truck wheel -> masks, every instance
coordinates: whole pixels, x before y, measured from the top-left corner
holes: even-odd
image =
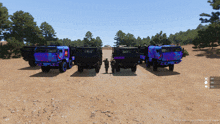
[[[100,68],[98,64],[95,68],[95,72],[98,73],[99,73]]]
[[[70,60],[67,67],[69,69],[73,68],[72,67],[72,60]]]
[[[157,62],[155,60],[153,63],[153,71],[157,71]]]
[[[120,72],[120,67],[116,67],[116,72]]]
[[[50,67],[41,66],[41,68],[42,72],[46,72],[46,73],[50,71]]]
[[[66,71],[67,67],[67,63],[66,62],[62,62],[60,65],[59,69],[61,73]]]
[[[137,66],[133,67],[131,69],[132,72],[135,72],[137,68]]]
[[[31,61],[30,59],[29,64],[31,67],[35,67],[36,66],[35,61]]]
[[[78,67],[78,72],[81,72],[79,73],[83,72],[83,67],[79,66]]]
[[[174,64],[170,65],[169,66],[169,70],[172,71],[174,70]]]
[[[145,62],[146,63],[146,67],[149,68],[150,68],[150,63],[147,59]]]

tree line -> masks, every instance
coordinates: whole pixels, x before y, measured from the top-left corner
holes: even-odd
[[[79,46],[95,46],[100,47],[103,45],[102,41],[100,37],[93,38],[91,31],[86,32],[84,39],[79,39],[72,41],[68,38],[61,39],[57,38],[56,33],[52,26],[46,22],[44,22],[38,27],[32,15],[27,12],[20,11],[16,11],[13,15],[8,15],[8,11],[6,7],[5,8],[1,2],[0,5],[0,40],[4,39],[8,42],[7,45],[0,46],[0,58],[9,58],[13,53],[15,58],[20,56],[20,48],[24,46],[35,45],[48,45],[52,44],[56,45]],[[150,45],[159,44],[168,44],[166,45],[173,44],[179,45],[194,44],[193,48],[215,47],[220,44],[219,35],[220,27],[219,12],[213,12],[210,14],[203,13],[199,15],[202,16],[209,17],[209,19],[200,18],[201,23],[211,23],[206,25],[199,24],[196,29],[189,29],[186,31],[181,31],[174,34],[170,34],[169,37],[161,31],[153,36],[148,36],[145,38],[140,38],[139,35],[136,39],[133,34],[129,33],[125,33],[121,30],[117,31],[114,39],[117,42],[114,42],[115,46],[119,45],[136,46]],[[220,10],[220,0],[208,1],[214,10]],[[25,40],[26,44],[23,44]]]
[[[8,8],[4,7],[2,3],[0,3],[0,40],[4,39],[5,40],[7,41],[7,44],[3,46],[0,43],[0,58],[10,58],[12,54],[13,59],[14,58],[21,57],[20,53],[20,49],[24,46],[29,46],[36,45],[34,46],[47,45],[52,45],[83,46],[91,46],[100,47],[103,45],[100,37],[93,38],[93,36],[91,32],[90,31],[86,32],[85,37],[82,39],[83,40],[79,39],[72,41],[68,38],[65,38],[61,39],[57,38],[56,33],[52,26],[46,22],[42,22],[40,26],[37,26],[36,22],[35,22],[33,17],[30,13],[22,11],[17,11],[11,15],[8,14]]]
[[[198,20],[201,20],[201,23],[211,23],[205,25],[199,24],[196,29],[189,29],[186,31],[181,31],[174,34],[170,34],[168,38],[166,34],[161,31],[153,36],[148,36],[145,38],[140,38],[139,35],[136,39],[133,34],[129,33],[124,33],[121,29],[117,32],[115,37],[114,40],[116,40],[115,45],[139,46],[147,45],[164,44],[168,45],[171,44],[181,45],[194,44],[193,48],[200,48],[211,47],[215,47],[219,46],[220,42],[219,37],[220,39],[220,20],[219,18],[220,12],[212,12],[210,16],[210,14],[203,13],[199,16],[204,16],[209,18],[210,19],[205,19],[201,18]],[[214,10],[219,10],[220,8],[220,0],[208,0],[208,1]]]

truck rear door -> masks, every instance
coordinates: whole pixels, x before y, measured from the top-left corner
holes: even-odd
[[[56,62],[58,60],[57,53],[57,49],[51,49],[53,48],[48,49],[44,48],[37,48],[35,54],[34,53],[35,59],[35,61],[38,62]]]
[[[182,56],[182,49],[179,47],[162,47],[162,51],[161,49],[162,53],[162,61],[170,61],[177,60],[181,60]]]

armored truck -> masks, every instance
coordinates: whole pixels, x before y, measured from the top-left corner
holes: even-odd
[[[72,61],[74,58],[75,57],[71,55],[70,48],[67,46],[40,46],[42,47],[37,47],[35,52],[34,54],[35,60],[35,64],[38,64],[36,65],[41,66],[42,71],[45,72],[49,72],[51,68],[52,69],[59,69],[59,70],[61,73],[66,71],[66,69],[68,69],[72,68]]]
[[[153,66],[153,71],[157,71],[157,67],[165,67],[169,66],[169,70],[172,71],[174,70],[174,64],[177,64],[181,62],[182,57],[183,53],[182,52],[182,48],[180,46],[170,45],[157,45],[151,46],[151,45],[147,47],[146,46],[145,51],[146,67],[149,68],[151,67],[149,66]]]
[[[34,54],[36,47],[37,46],[25,46],[19,50],[21,50],[21,55],[25,61],[28,61],[30,66],[33,67],[35,67],[36,66],[35,61]]]
[[[134,72],[136,71],[137,65],[140,58],[140,53],[139,55],[138,48],[136,47],[114,47],[113,50],[112,56],[113,58],[116,62],[114,67],[116,70],[116,72],[119,72],[120,70],[120,68],[122,68],[126,69],[131,68],[131,71]]]
[[[79,72],[83,72],[83,69],[91,69],[95,68],[95,72],[98,73],[99,73],[100,68],[102,64],[102,49],[98,47],[76,47],[75,58],[76,65],[78,65],[78,70]]]

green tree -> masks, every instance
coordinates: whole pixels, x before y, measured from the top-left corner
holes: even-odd
[[[121,45],[133,46],[137,43],[136,42],[135,43],[136,39],[133,34],[129,33],[128,32],[125,36],[124,40],[121,41]]]
[[[91,46],[92,46],[94,41],[92,33],[89,31],[85,34],[84,40],[83,41],[84,45]]]
[[[85,38],[89,39],[87,40],[90,41],[91,41],[93,37],[92,33],[89,31],[85,34]]]
[[[34,18],[28,12],[18,11],[17,11],[10,16],[11,21],[12,21],[9,26],[10,26],[9,31],[4,33],[5,37],[5,39],[12,37],[13,37],[20,42],[24,42],[25,41],[31,43],[30,39],[34,39],[31,37],[39,37],[33,35],[38,35],[39,31],[37,25],[36,27],[36,22],[34,22]]]
[[[7,19],[9,19],[8,10],[6,7],[5,8],[1,2],[0,5],[0,40],[2,40],[4,38],[5,39],[4,35],[2,34],[4,31],[8,31],[9,29],[10,21]]]
[[[43,22],[42,24],[41,22],[40,29],[43,36],[46,41],[56,41],[57,40],[56,36],[56,32],[54,31],[53,27],[46,22]]]
[[[94,43],[94,46],[101,47],[103,44],[101,38],[98,36],[97,36]]]
[[[142,47],[143,43],[142,39],[138,36],[136,40],[136,46],[137,46],[141,45]]]
[[[125,41],[125,38],[126,34],[121,30],[119,30],[116,34],[114,40],[116,40],[116,42],[114,42],[116,46],[120,45],[124,45],[125,44],[121,43]]]
[[[219,28],[220,23],[219,18],[220,12],[212,12],[210,16],[210,14],[203,13],[199,15],[202,16],[209,17],[209,19],[205,19],[201,18],[198,20],[201,20],[202,23],[206,23],[210,22],[211,23],[206,30],[201,31],[201,29],[198,33],[199,37],[193,42],[194,44],[194,48],[198,47],[201,48],[208,47],[212,47],[212,49],[220,44]],[[220,8],[220,0],[208,0],[208,4],[209,2],[210,4],[214,10],[219,10]],[[218,45],[214,43],[218,42]]]

